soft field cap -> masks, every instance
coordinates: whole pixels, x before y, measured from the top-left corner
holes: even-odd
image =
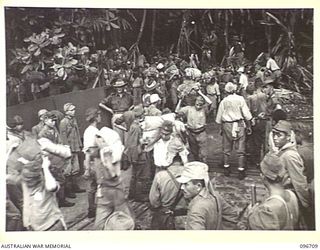
[[[283,132],[287,134],[290,134],[292,129],[291,124],[290,122],[283,120],[279,120],[277,124],[273,127],[273,130],[276,131]]]
[[[75,109],[75,106],[71,103],[67,103],[65,104],[64,105],[64,112],[65,112]]]
[[[38,117],[40,117],[48,112],[48,110],[46,109],[42,109],[38,111]]]
[[[186,183],[193,179],[202,180],[207,180],[208,178],[208,165],[202,162],[197,161],[193,161],[185,164],[183,171],[180,177],[176,178],[179,183]]]
[[[104,226],[104,230],[133,230],[135,225],[134,222],[134,221],[130,216],[125,213],[121,211],[115,211],[117,212],[113,212],[107,219]]]
[[[277,177],[281,177],[284,170],[283,166],[281,163],[280,159],[277,155],[273,154],[267,154],[264,158],[260,164],[262,174],[268,178],[272,180],[276,180]]]

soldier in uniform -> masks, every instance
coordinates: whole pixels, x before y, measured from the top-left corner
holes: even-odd
[[[302,159],[298,152],[296,147],[296,143],[292,141],[292,128],[290,122],[281,120],[272,128],[273,140],[275,145],[278,149],[277,155],[279,156],[280,160],[284,166],[285,170],[285,175],[282,182],[285,188],[290,189],[295,192],[298,198],[299,204],[301,211],[301,215],[304,220],[310,215],[311,203],[311,199],[308,185],[306,176],[304,174],[304,164]]]
[[[126,138],[126,134],[125,131],[120,129],[116,126],[115,127],[115,122],[117,118],[121,117],[124,112],[129,110],[132,107],[133,103],[133,99],[131,95],[125,92],[124,91],[124,87],[125,87],[127,83],[121,79],[119,79],[114,83],[113,87],[116,89],[116,93],[112,93],[100,102],[99,107],[100,107],[108,112],[112,114],[112,119],[111,121],[112,127],[115,131],[119,133],[122,143],[125,143]]]
[[[65,197],[71,198],[75,198],[75,195],[69,194],[71,193],[66,192],[66,182],[64,173],[65,169],[70,164],[69,160],[59,159],[58,164],[51,164],[50,169],[52,172],[55,179],[59,182],[60,188],[57,194],[58,203],[60,207],[70,207],[75,205],[75,203],[69,202]],[[56,122],[57,118],[52,112],[47,112],[43,118],[44,125],[41,131],[39,132],[38,137],[39,139],[44,138],[48,139],[50,141],[55,144],[62,144],[62,142],[58,131],[56,127]],[[58,160],[53,154],[49,155],[49,160],[53,157]]]
[[[299,212],[298,200],[295,194],[290,190],[284,188],[282,183],[285,171],[284,167],[279,157],[274,154],[267,154],[261,163],[262,180],[267,189],[268,189],[269,195],[263,203],[257,204],[249,210],[248,217],[248,228],[252,230],[293,230],[298,228]]]
[[[84,132],[83,139],[83,151],[85,155],[84,165],[85,169],[84,177],[87,179],[88,183],[87,191],[88,195],[88,218],[92,218],[95,217],[96,210],[95,199],[96,192],[97,188],[97,182],[95,172],[95,168],[94,164],[95,162],[95,158],[99,157],[98,152],[98,147],[95,140],[97,134],[99,130],[97,126],[101,121],[101,116],[99,110],[95,108],[88,108],[85,113],[86,119],[90,124]]]
[[[40,121],[37,125],[33,126],[31,132],[32,130],[32,134],[37,138],[38,138],[38,135],[40,131],[41,131],[44,126],[44,116],[48,111],[46,109],[42,109],[38,111],[38,117]]]
[[[105,222],[113,212],[121,211],[130,216],[131,216],[131,211],[125,196],[122,180],[120,175],[121,159],[124,148],[117,132],[104,126],[100,131],[97,132],[95,140],[99,150],[99,157],[94,159],[94,167],[97,181],[96,204],[97,204],[95,220],[95,229],[100,230],[105,229]]]
[[[206,97],[198,96],[194,105],[192,106],[187,106],[180,108],[181,102],[180,98],[175,112],[182,113],[186,116],[187,122],[188,140],[190,148],[190,151],[194,159],[195,160],[199,160],[206,163],[207,153],[207,143],[206,122],[207,110],[205,106],[205,102],[211,104],[210,98]]]
[[[182,161],[180,157],[176,155],[173,159],[172,163],[167,169],[163,171],[159,171],[155,176],[150,190],[149,197],[150,203],[154,212],[153,215],[151,225],[151,229],[159,230],[174,229],[184,229],[184,223],[180,222],[184,222],[187,208],[186,202],[180,189],[180,185],[177,181],[176,178],[181,175],[184,167]],[[167,212],[173,212],[175,217],[175,223],[174,227],[170,228],[170,225],[166,225],[165,216]]]
[[[65,171],[66,181],[66,192],[70,194],[79,193],[85,192],[85,190],[80,188],[77,183],[77,177],[80,171],[79,161],[78,156],[79,152],[81,151],[82,145],[80,134],[77,122],[75,118],[75,111],[76,107],[71,103],[66,103],[64,106],[65,117],[61,121],[59,127],[62,144],[70,146],[72,154],[71,161],[68,167]]]
[[[185,164],[184,168],[180,177],[177,178],[177,181],[182,184],[181,187],[185,198],[188,202],[188,209],[186,223],[186,230],[219,230],[223,229],[223,222],[226,221],[237,223],[238,214],[236,210],[227,203],[214,189],[212,184],[209,180],[208,167],[205,163],[195,161]]]

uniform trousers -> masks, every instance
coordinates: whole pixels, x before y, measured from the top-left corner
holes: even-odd
[[[235,137],[232,136],[232,131],[233,123],[223,123],[222,126],[222,136],[224,160],[224,165],[228,165],[230,164],[229,160],[231,153],[233,149],[236,149],[237,153],[238,161],[238,170],[244,170],[245,168],[245,162],[246,144],[246,140],[244,123],[243,122],[239,122],[237,136]]]

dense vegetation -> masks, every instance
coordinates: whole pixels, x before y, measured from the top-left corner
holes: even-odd
[[[313,9],[190,9],[186,10],[178,9],[113,9],[29,8],[22,8],[6,7],[5,12],[7,64],[7,71],[9,75],[21,78],[29,72],[42,72],[48,76],[53,76],[66,80],[73,70],[83,70],[87,77],[95,81],[96,77],[101,71],[98,64],[93,64],[91,56],[104,59],[108,57],[107,52],[113,49],[123,47],[128,50],[128,59],[135,64],[138,57],[142,52],[148,59],[158,53],[166,54],[175,53],[178,57],[187,58],[193,51],[201,55],[206,46],[212,46],[217,64],[223,64],[232,44],[232,37],[238,36],[245,48],[245,56],[252,64],[262,51],[275,54],[277,61],[288,80],[297,91],[304,90],[312,91],[313,81]],[[212,31],[216,38],[211,43],[206,40]]]

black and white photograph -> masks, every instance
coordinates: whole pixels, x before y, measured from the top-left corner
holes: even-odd
[[[4,6],[6,105],[6,167],[5,212],[5,232],[42,231],[167,230],[316,231],[314,152],[314,8],[109,8],[105,8],[81,7],[67,7]]]

